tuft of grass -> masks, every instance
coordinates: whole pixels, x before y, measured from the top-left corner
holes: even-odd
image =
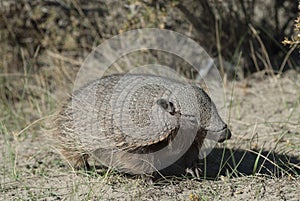
[[[9,177],[11,177],[15,180],[19,180],[19,176],[16,163],[17,159],[16,151],[13,146],[13,143],[14,139],[10,136],[6,127],[1,121],[0,124],[0,133],[4,140],[2,157],[3,157],[3,164],[7,164],[3,167],[3,174],[6,175],[8,171],[9,172],[11,173],[7,176]]]

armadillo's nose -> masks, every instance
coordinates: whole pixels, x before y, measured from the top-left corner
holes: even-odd
[[[227,140],[231,138],[231,132],[227,127],[226,125],[222,130],[218,132],[219,136],[218,142],[225,142],[223,141]]]

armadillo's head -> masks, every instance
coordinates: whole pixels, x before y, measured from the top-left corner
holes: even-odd
[[[206,138],[221,142],[231,138],[231,133],[227,126],[227,124],[223,121],[218,113],[218,112],[214,103],[213,102],[204,90],[198,87],[194,86],[193,88],[195,89],[198,105],[199,112],[200,116],[198,120],[199,122],[199,131],[206,131]]]
[[[198,137],[210,139],[218,142],[222,142],[231,138],[231,133],[227,126],[221,118],[218,113],[215,105],[210,98],[203,89],[195,86],[182,86],[176,89],[173,98],[165,99],[161,99],[157,100],[157,104],[161,106],[169,114],[168,119],[175,119],[179,117],[174,114],[179,114],[182,121],[180,127],[183,128],[187,128],[194,127],[198,131],[197,133]],[[176,122],[175,120],[172,122]]]

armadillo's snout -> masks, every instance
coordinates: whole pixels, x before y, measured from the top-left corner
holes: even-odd
[[[231,138],[231,132],[228,128],[226,124],[222,129],[218,130],[207,130],[207,133],[206,138],[209,139],[213,140],[217,142],[221,142],[220,143]]]
[[[219,137],[218,142],[225,142],[223,141],[227,140],[231,138],[231,132],[230,130],[227,126],[222,129],[223,130],[218,131],[218,133]]]

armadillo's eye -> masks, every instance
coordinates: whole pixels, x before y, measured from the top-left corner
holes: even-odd
[[[163,99],[158,99],[157,102],[157,104],[163,108],[164,110],[168,112],[172,115],[176,114],[175,113],[175,107],[173,103],[167,100]]]
[[[157,102],[157,104],[163,108],[165,110],[169,109],[168,108],[168,101],[164,99],[158,99]]]

